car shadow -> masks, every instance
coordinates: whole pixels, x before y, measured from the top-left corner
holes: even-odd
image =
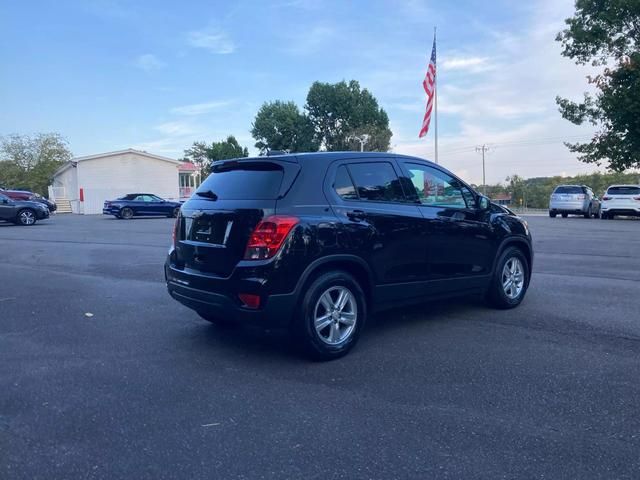
[[[221,327],[203,322],[189,331],[189,344],[198,352],[208,357],[218,357],[222,351],[225,357],[255,365],[263,363],[289,363],[294,362],[317,363],[307,358],[296,345],[293,336],[285,329],[266,330],[258,327],[243,325]],[[398,308],[388,311],[383,311],[369,316],[366,327],[359,341],[363,345],[372,342],[377,342],[380,336],[405,336],[409,330],[412,337],[420,329],[427,333],[431,325],[445,317],[450,321],[455,321],[457,313],[468,318],[468,311],[486,308],[482,298],[471,296],[423,303],[414,306]],[[358,350],[357,345],[355,349],[349,356]]]

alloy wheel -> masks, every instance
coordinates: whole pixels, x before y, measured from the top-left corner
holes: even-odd
[[[347,288],[343,286],[333,286],[325,291],[318,300],[314,309],[314,326],[319,338],[325,343],[329,345],[336,345],[341,343],[348,339],[353,333],[355,329],[358,317],[357,302],[352,292]]]
[[[501,277],[501,281],[504,293],[511,300],[516,299],[521,293],[524,287],[524,269],[521,260],[515,257],[511,257],[505,262]]]
[[[36,222],[35,216],[33,212],[29,210],[26,210],[21,212],[19,217],[20,221],[23,225],[32,225]]]

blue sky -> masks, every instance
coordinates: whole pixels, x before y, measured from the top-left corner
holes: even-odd
[[[579,163],[560,141],[586,139],[593,130],[575,126],[561,119],[554,102],[555,94],[578,98],[586,88],[585,75],[590,72],[561,57],[554,37],[574,8],[571,0],[493,1],[322,1],[302,0],[248,1],[158,1],[136,2],[120,0],[75,1],[62,0],[43,2],[4,2],[0,10],[0,52],[4,63],[0,82],[0,134],[57,131],[67,138],[76,156],[132,147],[178,158],[194,140],[219,140],[232,133],[255,153],[249,131],[257,109],[265,100],[294,100],[302,107],[309,87],[314,80],[332,82],[355,79],[374,94],[390,116],[393,150],[433,159],[433,131],[424,139],[417,138],[426,99],[421,84],[431,47],[433,26],[438,25],[438,57],[440,162],[474,183],[481,179],[481,162],[473,147],[484,142],[494,147],[487,159],[487,181],[497,182],[514,173],[526,176],[577,173],[594,169]]]

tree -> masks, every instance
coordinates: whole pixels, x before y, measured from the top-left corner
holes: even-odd
[[[313,125],[305,114],[301,113],[297,105],[293,101],[285,102],[277,100],[273,102],[265,102],[258,111],[250,132],[256,141],[255,147],[260,150],[261,154],[266,154],[268,150],[283,150],[291,152],[306,152],[318,150],[318,144],[315,138]]]
[[[212,142],[210,146],[203,142],[194,142],[192,146],[184,151],[185,156],[183,160],[192,162],[196,165],[203,176],[210,174],[210,166],[212,162],[220,160],[245,157],[249,155],[247,148],[241,146],[233,135],[229,135],[225,140],[217,142]]]
[[[578,158],[585,163],[594,163],[599,165],[605,161],[614,172],[640,167],[640,3],[636,0],[576,0],[576,15],[566,20],[567,28],[558,34],[556,40],[562,43],[564,56],[574,59],[576,63],[603,67],[603,73],[587,79],[598,90],[594,95],[586,94],[580,104],[557,96],[556,101],[564,118],[579,125],[587,121],[599,127],[599,131],[589,143],[566,144],[570,150],[579,154]]]
[[[385,111],[379,107],[377,100],[367,89],[361,89],[358,81],[352,80],[348,84],[344,81],[334,84],[314,82],[308,93],[305,107],[316,134],[316,139],[327,151],[354,150],[360,150],[360,144],[354,137],[365,134],[369,136],[364,148],[368,151],[389,151],[392,133],[389,127],[389,120]]]
[[[40,133],[32,136],[14,134],[0,138],[0,184],[8,188],[23,188],[43,195],[47,195],[47,188],[56,169],[60,167],[64,162],[71,160],[72,154],[68,147],[67,141],[60,135],[56,133]]]

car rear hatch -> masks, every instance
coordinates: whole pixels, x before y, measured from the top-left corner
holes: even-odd
[[[558,186],[551,196],[552,201],[559,203],[572,203],[584,201],[586,197],[585,193],[582,187],[578,186]]]
[[[640,187],[630,186],[618,186],[616,187],[610,187],[603,198],[609,208],[623,208],[636,209],[640,207]]]
[[[176,224],[176,267],[182,268],[216,276],[225,277],[229,276],[237,264],[243,257],[250,236],[257,224],[264,218],[275,213],[277,200],[285,195],[295,180],[299,172],[299,166],[292,155],[285,160],[272,160],[267,157],[253,159],[216,162],[213,166],[211,174],[183,206]]]

